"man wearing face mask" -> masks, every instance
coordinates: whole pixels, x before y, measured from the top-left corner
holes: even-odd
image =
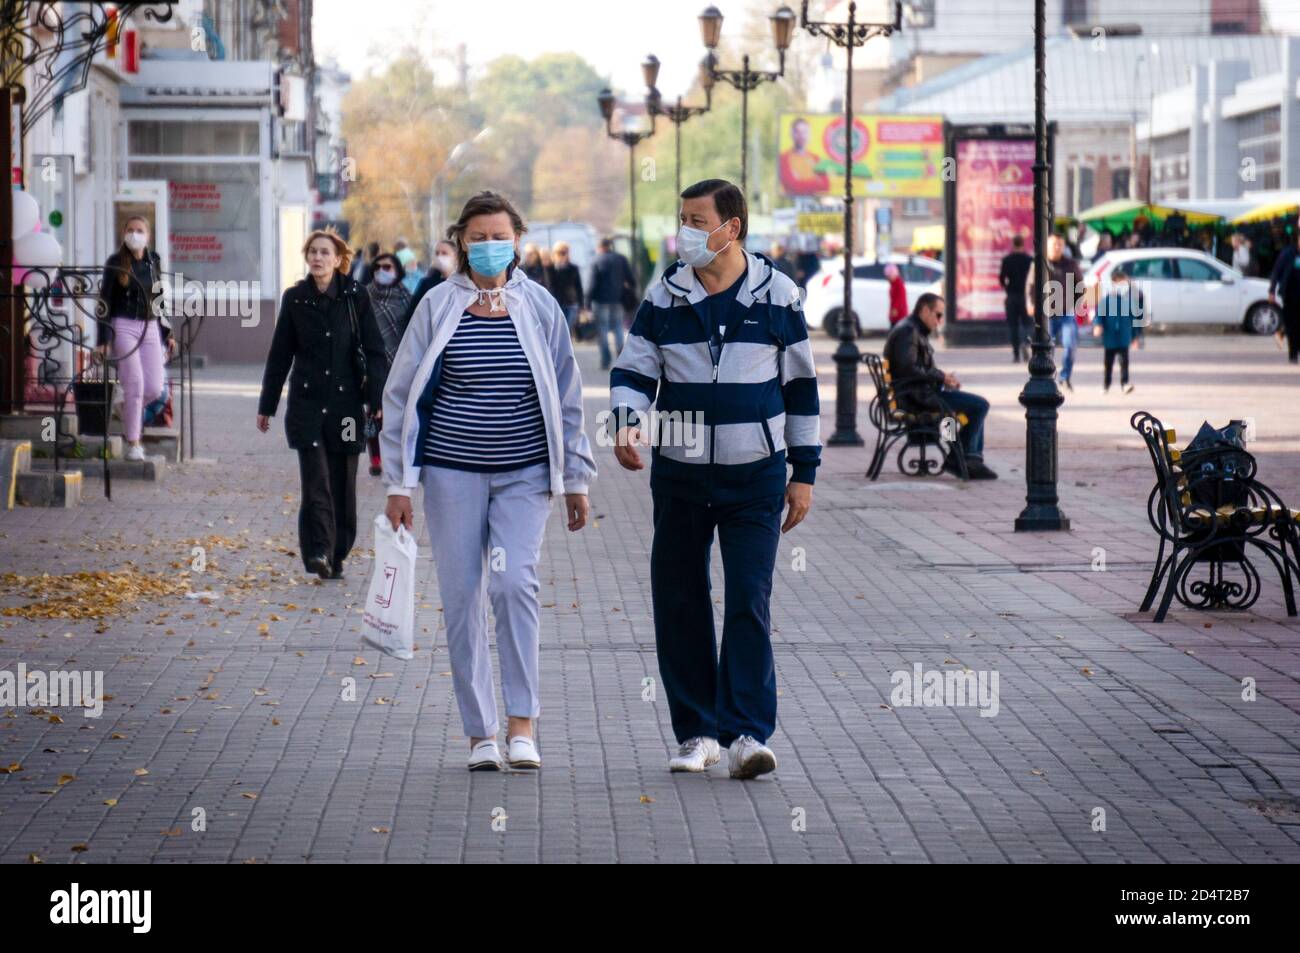
[[[401,328],[403,335],[420,301],[426,293],[444,281],[456,268],[457,260],[455,247],[448,240],[441,240],[436,243],[433,264],[411,293],[401,324]]]
[[[768,624],[772,577],[780,534],[794,528],[808,514],[821,445],[816,374],[798,287],[765,256],[746,252],[747,210],[742,190],[724,180],[710,178],[683,191],[677,260],[647,292],[611,377],[611,413],[608,425],[620,464],[631,471],[644,468],[635,444],[643,434],[653,444],[651,478],[654,530],[651,558],[651,583],[659,664],[679,748],[669,770],[699,772],[720,761],[721,747],[728,746],[730,776],[746,780],[776,769],[776,757],[766,744],[776,725],[776,680]],[[725,609],[720,658],[716,648],[708,563],[715,528],[719,538],[725,577]]]

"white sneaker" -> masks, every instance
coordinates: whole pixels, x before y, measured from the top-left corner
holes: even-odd
[[[750,779],[775,770],[776,764],[774,753],[751,736],[742,735],[733,742],[729,749],[729,768],[731,777],[741,779]]]
[[[1123,394],[1130,394],[1134,392],[1134,385],[1130,383],[1123,386]]]
[[[124,459],[130,461],[144,461],[146,458],[142,445],[138,443],[129,445],[124,455]]]
[[[540,769],[540,756],[532,738],[525,736],[514,736],[508,740],[508,761],[511,768],[518,769]]]
[[[702,772],[719,762],[721,749],[716,739],[709,737],[694,737],[680,744],[677,755],[670,759],[669,766],[671,772]]]
[[[498,771],[502,770],[502,759],[495,739],[486,739],[473,746],[469,755],[468,768],[472,771],[479,771],[483,770]]]

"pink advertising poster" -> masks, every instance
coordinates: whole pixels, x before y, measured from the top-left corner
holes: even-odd
[[[1004,320],[1005,293],[998,282],[1002,258],[1011,250],[1012,238],[1018,234],[1024,237],[1026,251],[1033,251],[1033,183],[1034,143],[1031,139],[992,140],[988,139],[969,139],[957,141],[955,284],[955,316],[958,321]]]

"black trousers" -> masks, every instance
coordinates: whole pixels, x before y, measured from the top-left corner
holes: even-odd
[[[1027,345],[1029,338],[1028,332],[1029,326],[1027,310],[1023,302],[1012,299],[1008,299],[1005,306],[1006,319],[1008,327],[1009,339],[1012,348],[1013,358],[1017,361],[1021,359],[1022,344],[1027,355],[1029,349]]]
[[[1127,385],[1129,381],[1129,348],[1104,348],[1104,385],[1107,389],[1111,386],[1114,360],[1118,357],[1120,365],[1121,385]]]
[[[300,551],[305,567],[308,559],[323,554],[335,568],[340,568],[354,545],[357,530],[356,493],[357,452],[333,452],[320,445],[298,450],[302,493],[298,524]]]
[[[1283,324],[1288,346],[1288,357],[1291,362],[1296,362],[1300,356],[1300,306],[1283,306]]]

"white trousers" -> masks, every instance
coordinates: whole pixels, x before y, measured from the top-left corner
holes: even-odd
[[[537,718],[540,712],[538,677],[539,610],[537,566],[545,527],[551,508],[548,463],[505,472],[483,473],[431,466],[422,467],[426,521],[441,595],[454,688],[467,737],[496,737],[499,727],[487,631],[487,605],[490,598],[494,619],[503,692],[507,716]]]

